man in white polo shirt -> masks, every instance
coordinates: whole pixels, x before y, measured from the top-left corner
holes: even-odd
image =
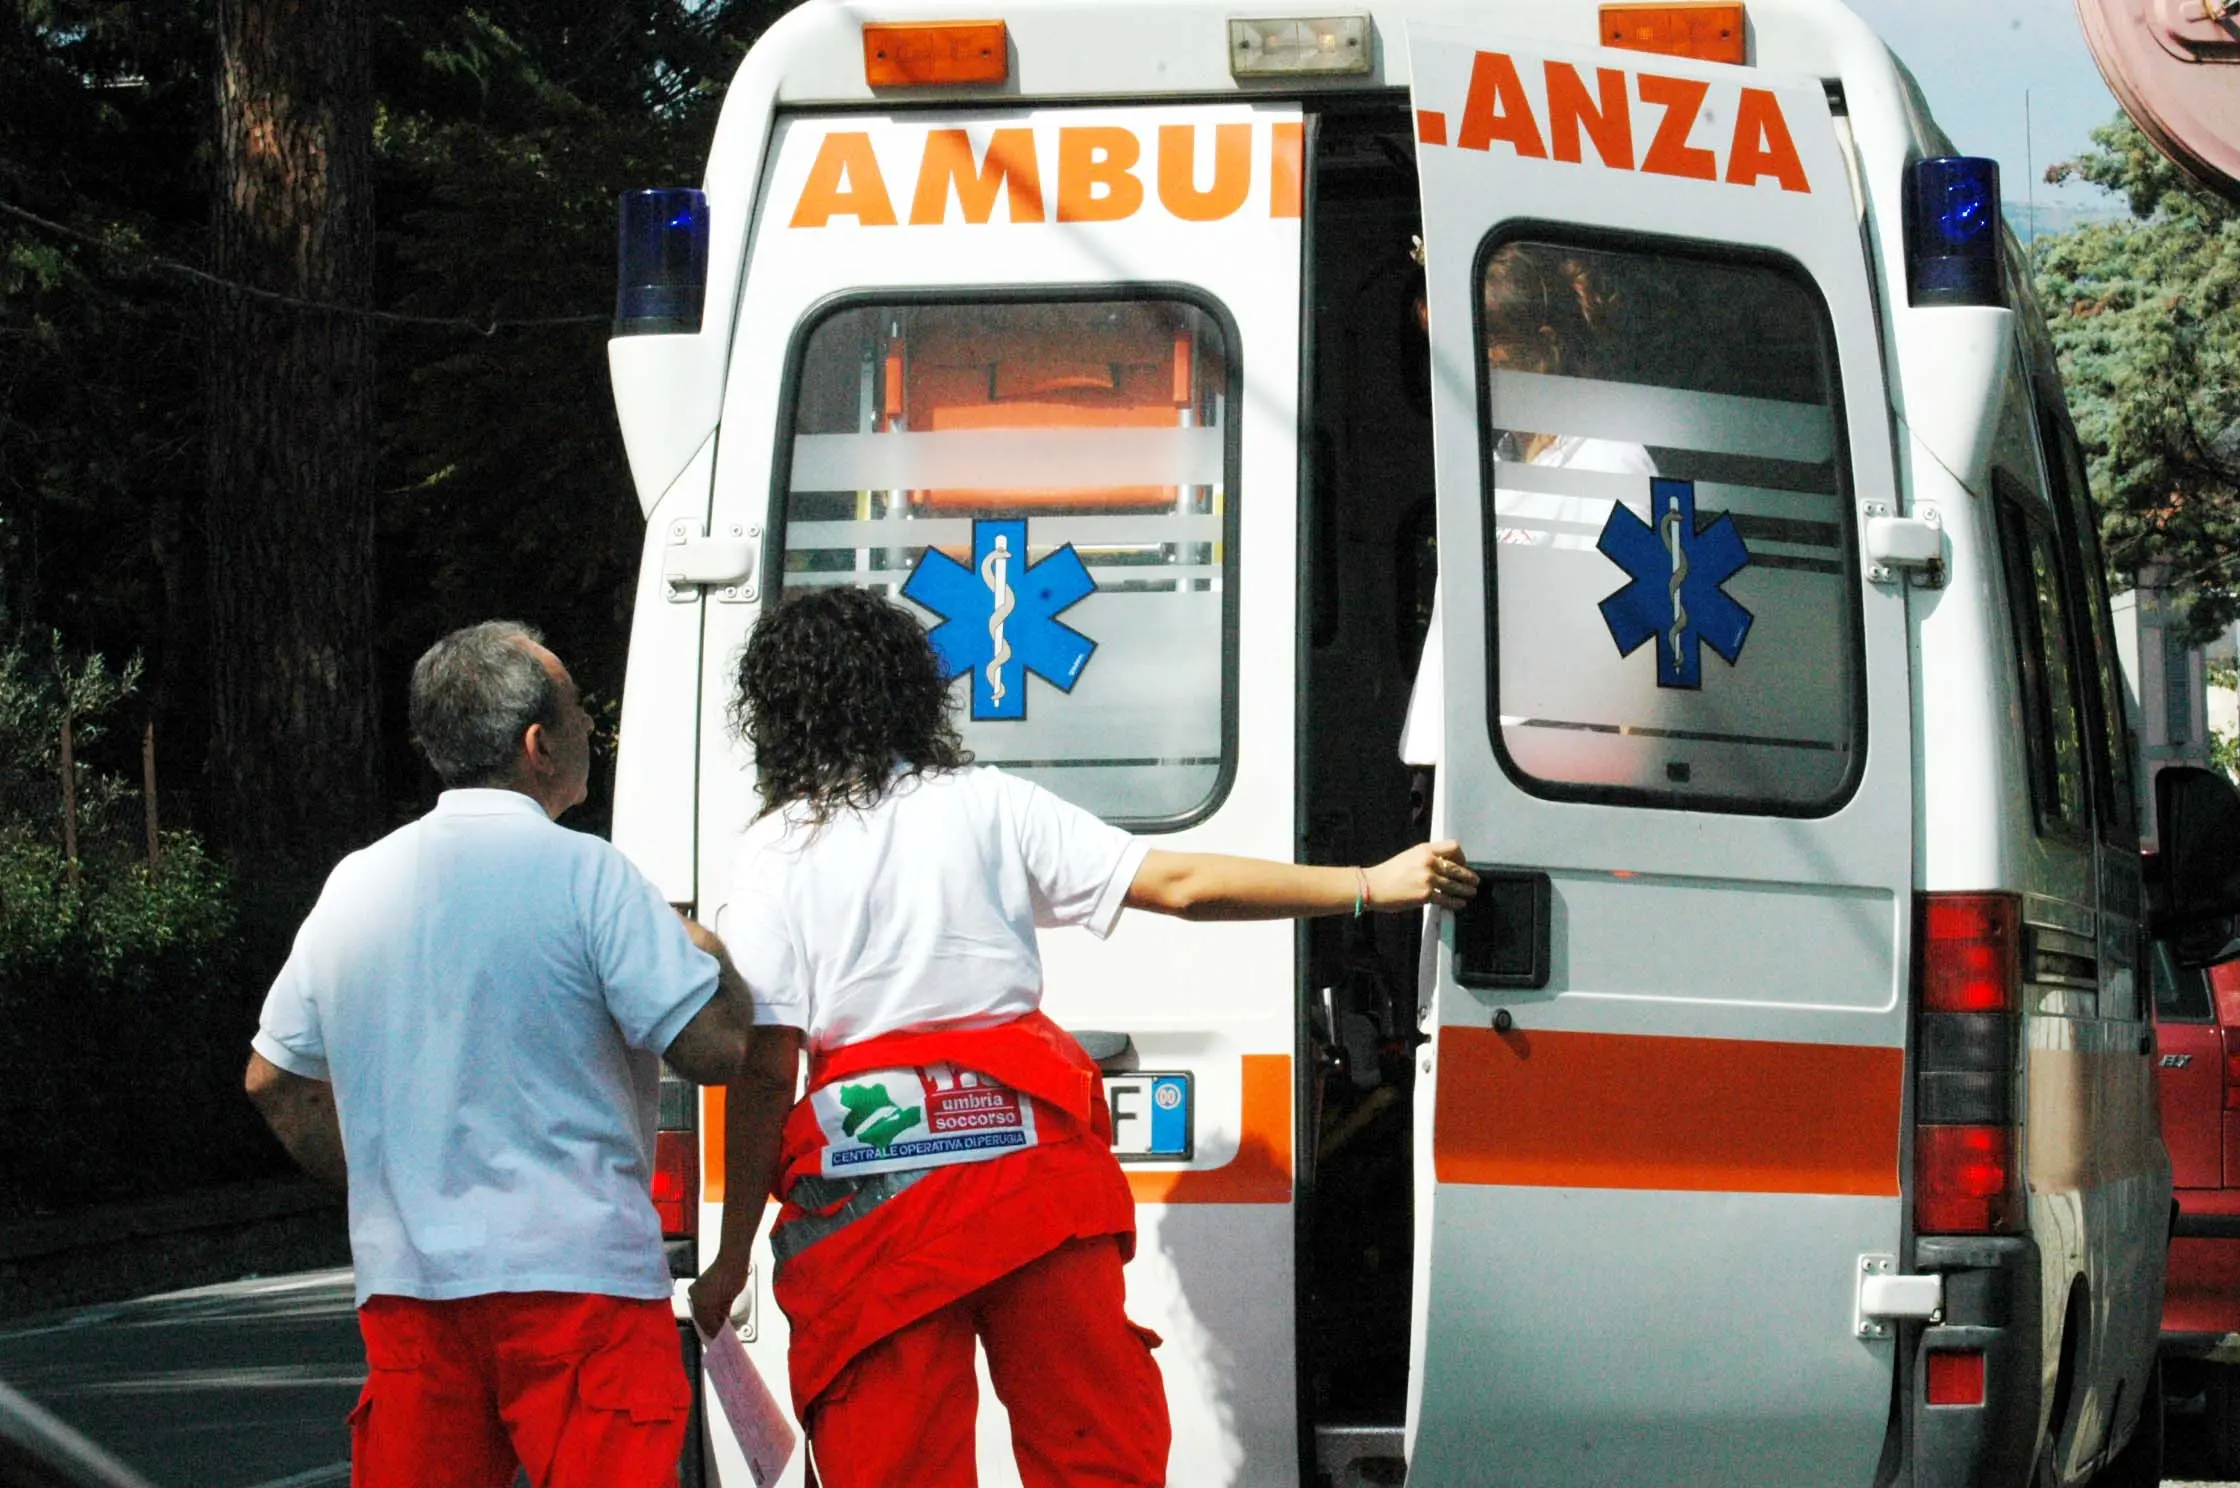
[[[413,735],[447,788],[430,814],[345,859],[332,874],[264,1004],[246,1088],[289,1151],[308,1171],[347,1188],[357,1304],[371,1369],[352,1419],[354,1488],[505,1488],[521,1464],[539,1485],[615,1488],[672,1483],[691,1404],[669,1302],[672,1285],[648,1188],[660,1059],[703,1084],[729,1084],[744,1068],[753,1009],[715,938],[681,920],[640,872],[606,842],[555,823],[587,793],[590,720],[565,669],[528,626],[493,621],[445,636],[415,665],[410,692]]]

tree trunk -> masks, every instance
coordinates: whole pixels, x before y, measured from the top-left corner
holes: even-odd
[[[373,259],[372,100],[368,0],[219,0],[213,259],[219,277],[312,305],[306,307],[221,288],[210,291],[205,383],[210,433],[206,501],[213,722],[210,828],[237,863],[262,871],[313,870],[366,840],[378,823],[377,679],[374,672],[373,335],[360,312],[370,304]]]

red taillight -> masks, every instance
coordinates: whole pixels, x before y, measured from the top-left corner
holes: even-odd
[[[1924,1234],[1995,1233],[2018,1229],[2021,1209],[2017,1194],[2013,1130],[2006,1126],[1922,1125],[1916,1133],[1915,1208],[1917,1229]]]
[[[696,1235],[699,1201],[699,1170],[697,1133],[690,1130],[664,1130],[657,1133],[651,1192],[665,1238],[684,1238]]]
[[[2020,981],[2020,907],[2015,896],[1998,894],[1933,894],[1920,897],[1921,1007],[1927,1011],[1964,1013],[2012,1011]]]
[[[1984,1234],[2018,1230],[2023,1218],[2013,1111],[2017,1032],[2016,1015],[2022,980],[2022,925],[2019,899],[2008,894],[1923,894],[1917,900],[1917,1021],[1914,1076],[1915,1159],[1913,1176],[1916,1231],[1925,1234]]]
[[[1933,1406],[1970,1406],[1983,1404],[1985,1399],[1985,1355],[1982,1351],[1934,1349],[1927,1352],[1926,1385],[1927,1403]]]

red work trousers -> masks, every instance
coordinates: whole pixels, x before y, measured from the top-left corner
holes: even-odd
[[[500,1293],[443,1302],[375,1295],[358,1311],[370,1370],[352,1417],[352,1488],[510,1488],[518,1462],[536,1488],[674,1488],[692,1401],[669,1302],[541,1292]]]
[[[852,1359],[809,1409],[807,1422],[820,1488],[976,1488],[974,1338],[982,1341],[996,1393],[1009,1412],[1014,1452],[1025,1488],[1077,1488],[1082,1485],[1164,1486],[1171,1432],[1161,1376],[1150,1351],[1158,1339],[1125,1317],[1122,1265],[1116,1237],[1104,1236],[1067,1243],[888,1337]]]

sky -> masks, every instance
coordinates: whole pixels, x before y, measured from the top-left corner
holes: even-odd
[[[2055,188],[2042,181],[2048,164],[2072,158],[2090,145],[2089,131],[2120,112],[2089,53],[2072,0],[1846,0],[1876,30],[1915,74],[1940,125],[1966,154],[1987,154],[1999,160],[2003,196],[2017,207],[2034,195],[2039,206],[2120,213],[2118,199],[2078,182]],[[2025,94],[2031,127],[2025,133]]]

